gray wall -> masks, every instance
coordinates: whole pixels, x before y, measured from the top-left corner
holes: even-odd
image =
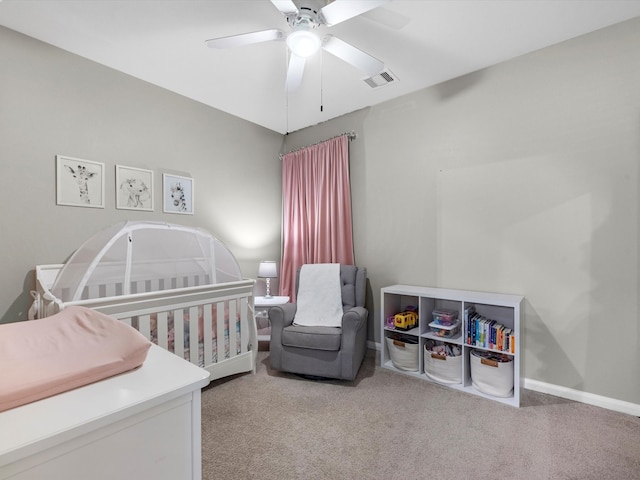
[[[28,293],[33,287],[33,268],[38,264],[61,263],[85,240],[100,229],[126,219],[161,221],[203,227],[225,242],[238,259],[244,275],[255,279],[259,260],[280,258],[281,176],[279,155],[283,139],[281,135],[4,28],[0,27],[0,158],[2,168],[2,226],[0,234],[0,323],[26,319],[30,298]],[[98,209],[56,205],[55,182],[55,158],[59,154],[105,163],[106,172],[106,208]],[[155,184],[155,212],[115,210],[115,164],[154,170]],[[162,213],[161,188],[163,171],[194,178],[194,216]]]
[[[640,404],[639,252],[640,66],[640,19],[636,19],[392,101],[284,137],[0,27],[0,160],[4,169],[0,289],[1,322],[25,318],[34,264],[63,262],[84,239],[100,228],[125,219],[149,219],[204,226],[228,244],[239,259],[245,275],[255,277],[258,260],[279,258],[280,212],[280,163],[276,155],[354,129],[359,137],[350,144],[356,262],[369,270],[370,339],[379,341],[379,289],[386,285],[399,283],[522,294],[526,297],[524,325],[524,374],[527,378]],[[153,169],[157,179],[164,170],[196,178],[196,214],[192,217],[161,214],[158,204],[153,214],[115,210],[114,164]],[[55,206],[55,154],[66,154],[107,164],[107,208],[102,210]]]
[[[379,341],[379,290],[383,286],[397,283],[520,294],[526,297],[524,312],[524,377],[640,405],[639,249],[640,71],[640,19],[635,19],[425,90],[288,135],[286,151],[353,129],[359,136],[351,145],[354,224],[357,263],[367,267],[374,313],[370,320],[370,338]]]

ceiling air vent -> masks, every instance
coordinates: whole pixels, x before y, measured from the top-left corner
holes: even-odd
[[[381,73],[363,80],[371,87],[374,88],[378,88],[398,81],[398,79],[390,70],[386,69]]]

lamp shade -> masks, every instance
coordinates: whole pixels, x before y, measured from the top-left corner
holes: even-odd
[[[276,278],[277,274],[276,261],[264,261],[260,262],[258,272],[258,277],[263,278]]]

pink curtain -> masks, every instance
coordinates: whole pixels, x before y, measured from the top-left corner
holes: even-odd
[[[283,254],[280,272],[280,295],[291,296],[291,301],[295,301],[295,280],[297,269],[305,263],[339,263],[353,265],[354,260],[348,149],[348,137],[344,135],[285,155],[282,160],[283,182]]]

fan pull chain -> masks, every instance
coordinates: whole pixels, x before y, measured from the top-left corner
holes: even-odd
[[[285,89],[285,100],[286,120],[286,124],[285,129],[287,136],[289,133],[289,90],[286,86]],[[287,48],[285,48],[285,59],[286,71],[288,71],[288,66],[290,59]]]
[[[320,59],[321,67],[320,65],[321,70],[320,89],[320,112],[323,112],[323,81],[324,77],[323,60],[324,56],[323,51],[322,49],[320,52]]]

